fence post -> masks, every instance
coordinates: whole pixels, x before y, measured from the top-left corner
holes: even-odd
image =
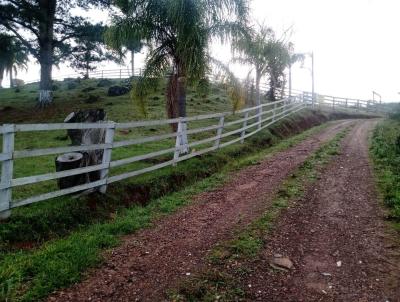
[[[181,118],[178,123],[178,126],[176,140],[174,156],[173,161],[173,166],[175,166],[177,165],[177,161],[179,158],[179,157],[181,150],[182,132],[183,128],[183,124],[181,120]]]
[[[102,69],[101,73],[101,77],[103,80],[104,76],[104,71]]]
[[[246,131],[246,129],[244,129],[245,128],[247,127],[247,121],[249,114],[248,110],[245,114],[244,119],[245,119],[243,123],[243,129],[242,131],[241,134],[241,144],[243,144],[245,139]]]
[[[7,219],[11,214],[10,205],[11,207],[12,195],[11,181],[13,178],[13,157],[15,133],[15,126],[11,124],[8,124],[3,126],[5,133],[3,133],[3,148],[2,152],[5,154],[10,154],[9,158],[2,162],[1,178],[0,183],[0,220]]]
[[[283,103],[281,112],[284,112],[286,110],[287,104],[287,99],[283,99]]]
[[[360,110],[360,100],[357,100],[357,110]]]
[[[333,109],[334,112],[335,110],[335,97],[333,97],[332,105]]]
[[[107,180],[109,172],[111,159],[112,155],[112,146],[114,138],[115,130],[115,123],[113,123],[111,127],[106,128],[105,143],[106,144],[111,144],[110,146],[105,148],[103,152],[102,163],[107,165],[107,168],[101,170],[100,179],[105,179]],[[99,191],[104,194],[106,193],[107,187],[107,182],[106,184],[101,186]]]
[[[224,124],[224,122],[225,116],[221,116],[219,122],[219,126],[217,130],[217,138],[215,142],[214,147],[218,148],[220,144],[222,132],[223,132]]]
[[[262,123],[262,114],[263,110],[262,103],[260,103],[259,108],[257,111],[258,119],[258,129],[261,129]]]
[[[345,106],[347,109],[348,107],[348,99],[346,97]]]

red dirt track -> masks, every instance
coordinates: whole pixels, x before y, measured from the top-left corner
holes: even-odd
[[[206,264],[205,255],[216,243],[231,238],[234,229],[247,224],[261,215],[269,206],[282,181],[324,143],[355,121],[341,121],[336,123],[289,149],[278,153],[264,160],[259,164],[244,169],[234,174],[226,184],[212,191],[195,196],[192,204],[155,223],[155,226],[124,238],[124,243],[105,256],[106,260],[103,266],[90,272],[84,281],[65,290],[57,292],[50,297],[48,301],[162,301],[166,299],[165,291],[198,270]],[[324,210],[336,213],[334,207],[329,207]],[[359,168],[367,169],[367,163],[363,163]],[[360,217],[364,217],[361,212]]]
[[[367,138],[369,131],[374,127],[375,121],[358,122],[343,142],[341,153],[334,161],[330,163],[316,184],[309,189],[305,197],[281,216],[274,232],[268,236],[268,242],[264,252],[264,258],[254,265],[252,275],[247,281],[251,288],[249,301],[336,301],[351,302],[355,301],[390,302],[400,301],[400,265],[399,242],[384,223],[383,214],[378,201],[368,156]],[[296,267],[288,272],[279,273],[269,268],[269,263],[274,254],[280,254],[290,258]]]

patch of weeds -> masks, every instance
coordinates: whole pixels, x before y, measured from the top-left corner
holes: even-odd
[[[244,295],[243,289],[235,285],[235,281],[232,277],[217,270],[210,270],[204,272],[196,277],[188,279],[187,281],[183,282],[181,286],[177,288],[177,290],[169,293],[170,300],[179,302],[184,301],[202,301],[206,302],[223,301],[236,301],[241,299]]]
[[[389,210],[389,214],[388,218],[399,224],[400,222],[400,146],[400,119],[390,119],[380,122],[374,130],[370,143],[370,154],[374,164],[374,169],[376,181],[384,203]]]

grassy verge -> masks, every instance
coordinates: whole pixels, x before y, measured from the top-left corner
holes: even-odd
[[[375,129],[372,136],[370,144],[370,153],[373,160],[376,179],[377,183],[385,204],[389,209],[389,218],[395,222],[396,222],[400,230],[400,148],[400,118],[398,119],[390,119],[380,122]]]
[[[327,125],[322,125],[285,140],[271,148],[261,149],[262,144],[269,140],[264,137],[255,137],[248,152],[243,146],[236,146],[210,155],[208,160],[214,162],[220,172],[195,183],[178,192],[170,194],[160,198],[154,198],[146,205],[134,205],[128,208],[122,208],[108,215],[108,219],[89,225],[84,225],[65,237],[51,240],[36,249],[12,251],[3,253],[0,265],[0,300],[25,301],[36,301],[46,296],[54,290],[71,284],[79,280],[86,269],[97,265],[101,262],[101,252],[118,244],[120,235],[128,234],[149,226],[160,216],[169,214],[189,203],[193,195],[214,188],[226,181],[231,171],[257,162],[266,156],[287,148],[298,143]],[[207,158],[200,158],[181,166],[182,173],[187,173],[190,179],[190,171],[202,170],[210,168],[207,164]],[[166,171],[165,177],[166,186],[170,180]],[[155,181],[161,181],[154,176],[146,176]],[[41,219],[51,221],[45,216],[36,216]],[[223,157],[228,157],[223,160],[224,165],[220,163]],[[62,213],[56,216],[62,219]],[[261,140],[257,145],[256,140]],[[79,212],[79,206],[76,211]]]
[[[315,182],[322,169],[339,151],[341,141],[349,130],[345,130],[337,135],[335,138],[323,146],[304,162],[283,184],[279,192],[275,198],[270,209],[263,214],[260,218],[254,221],[247,227],[243,230],[238,230],[233,239],[219,244],[209,253],[209,261],[210,267],[205,271],[193,276],[192,278],[184,282],[176,289],[170,292],[170,298],[175,301],[238,301],[245,298],[245,289],[242,282],[251,271],[251,261],[256,261],[261,251],[266,243],[266,236],[273,227],[274,223],[282,211],[304,195],[305,191],[311,184]]]

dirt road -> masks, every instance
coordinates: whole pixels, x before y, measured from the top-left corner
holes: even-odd
[[[341,153],[326,169],[322,176],[301,201],[300,206],[289,209],[279,220],[275,232],[269,236],[263,259],[255,265],[252,275],[247,281],[251,286],[249,300],[254,301],[371,301],[400,301],[400,266],[399,245],[384,223],[383,214],[378,204],[377,197],[368,156],[367,135],[374,125],[374,121],[359,122],[344,140]],[[274,254],[280,254],[293,260],[294,268],[288,272],[278,273],[270,268],[269,263]]]
[[[196,271],[205,264],[204,258],[213,245],[220,241],[229,239],[232,235],[232,231],[239,226],[247,224],[266,210],[274,194],[283,180],[301,164],[304,160],[324,143],[331,139],[340,131],[349,125],[353,121],[340,121],[297,145],[275,155],[254,166],[249,167],[235,174],[229,182],[222,187],[195,197],[191,205],[157,223],[154,228],[144,230],[134,235],[126,237],[123,245],[115,249],[108,255],[106,263],[99,269],[92,272],[83,282],[63,291],[57,293],[50,297],[49,301],[159,301],[165,299],[165,291],[176,284],[179,280]]]

